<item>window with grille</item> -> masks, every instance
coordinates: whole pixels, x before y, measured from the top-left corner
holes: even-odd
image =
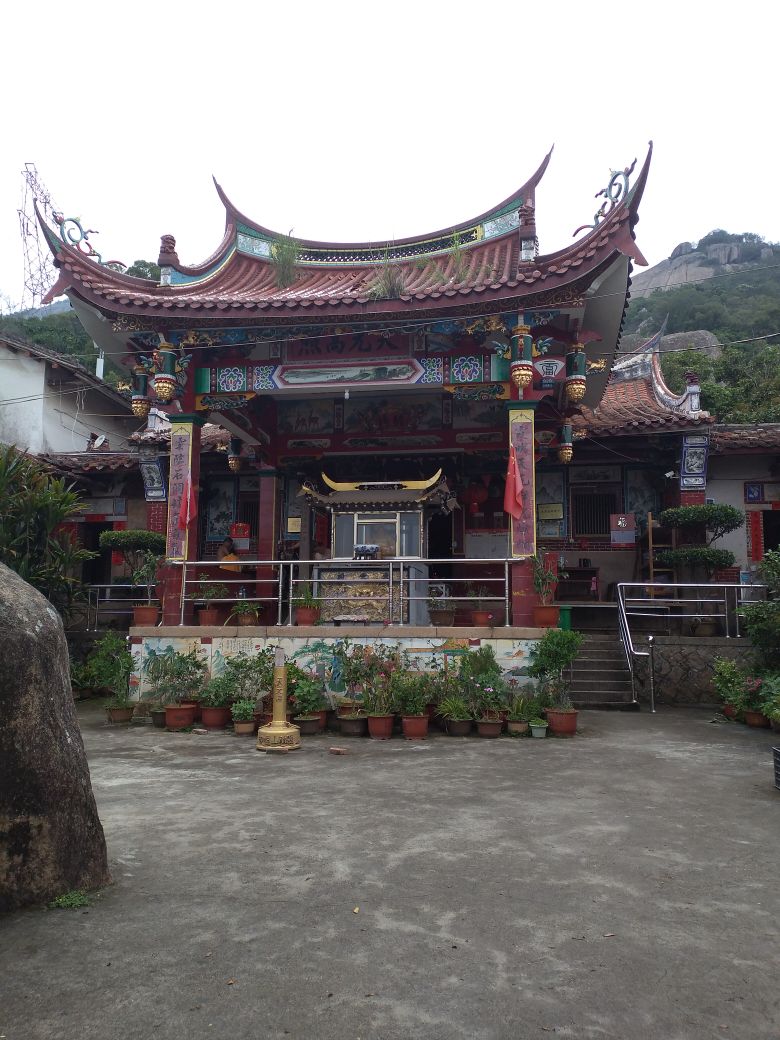
[[[610,514],[622,512],[622,496],[620,487],[606,488],[602,486],[598,488],[578,488],[571,493],[571,520],[573,537],[588,537],[610,536]]]

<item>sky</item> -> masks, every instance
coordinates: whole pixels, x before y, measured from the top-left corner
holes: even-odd
[[[124,4],[5,0],[2,16],[3,145],[0,157],[0,312],[22,301],[24,270],[17,211],[22,202],[22,168],[32,161],[58,207],[100,232],[90,239],[107,260],[157,259],[161,234],[174,234],[182,263],[198,263],[215,251],[224,231],[224,211],[210,179],[215,176],[239,210],[266,227],[307,239],[381,242],[443,228],[481,214],[520,187],[554,144],[553,160],[537,193],[537,224],[542,254],[566,247],[575,228],[591,221],[611,171],[644,159],[649,139],[654,141],[653,162],[635,233],[649,264],[659,263],[680,241],[695,241],[716,227],[780,240],[780,209],[774,188],[780,157],[780,135],[776,134],[776,53],[780,8],[763,0],[743,0],[739,5],[689,0],[614,3],[433,0],[378,2],[236,2],[171,4],[138,0]]]

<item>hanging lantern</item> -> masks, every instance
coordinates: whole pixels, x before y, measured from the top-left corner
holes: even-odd
[[[133,379],[133,391],[131,405],[132,412],[135,417],[141,419],[145,419],[149,414],[151,403],[147,395],[148,391],[148,375],[146,370],[143,365],[135,365]]]
[[[239,438],[231,437],[230,442],[228,456],[228,467],[231,472],[236,473],[240,472],[242,466],[241,451],[242,443]]]
[[[511,338],[511,354],[510,377],[514,385],[519,389],[524,389],[531,385],[533,378],[532,360],[533,356],[533,342],[530,333],[530,327],[521,322],[512,329]]]
[[[574,404],[581,402],[585,396],[586,390],[586,355],[580,344],[575,344],[575,349],[566,355],[566,375],[565,388],[567,400]]]
[[[132,412],[135,417],[139,419],[145,419],[149,414],[151,406],[151,402],[147,397],[134,394],[132,398],[131,405]]]
[[[572,461],[573,455],[573,448],[572,444],[573,434],[573,430],[571,424],[565,423],[561,429],[561,443],[558,449],[558,457],[560,462],[564,464],[568,464]]]
[[[511,380],[518,389],[524,389],[531,385],[533,377],[533,370],[531,364],[527,362],[516,362],[511,365],[510,372]]]
[[[461,495],[462,500],[467,506],[470,514],[474,515],[479,511],[479,507],[488,499],[488,491],[484,484],[474,479]]]
[[[157,349],[156,356],[159,369],[154,378],[154,391],[158,399],[165,403],[170,402],[176,394],[178,383],[176,377],[176,356],[174,348],[169,344],[164,343]]]
[[[157,399],[164,403],[170,402],[174,397],[176,392],[177,384],[175,377],[164,374],[157,374],[154,379],[153,387]]]

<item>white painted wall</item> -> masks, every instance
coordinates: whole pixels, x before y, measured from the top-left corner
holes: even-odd
[[[19,448],[36,454],[43,452],[43,423],[42,419],[46,364],[37,359],[23,356],[8,349],[4,344],[0,343],[0,443],[13,444]],[[20,398],[34,398],[31,400],[14,402]]]
[[[762,481],[775,478],[770,475],[770,468],[774,457],[763,455],[742,455],[744,456],[710,457],[706,495],[707,499],[713,499],[716,503],[732,505],[745,514],[746,508],[744,501],[744,482],[749,481]],[[734,553],[736,566],[743,570],[748,569],[747,544],[747,531],[745,527],[725,536],[713,544],[717,547],[727,549]]]
[[[85,451],[90,433],[107,435],[112,450],[125,451],[129,448],[128,435],[140,425],[128,411],[99,391],[80,383],[67,369],[54,367],[48,360],[25,356],[9,349],[0,341],[0,443],[12,444],[33,454]]]

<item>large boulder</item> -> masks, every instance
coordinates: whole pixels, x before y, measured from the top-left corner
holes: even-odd
[[[92,791],[89,771],[70,688],[68,651],[60,616],[46,599],[11,570],[0,563],[0,912],[44,902],[73,889],[94,889],[110,882],[104,835]]]

